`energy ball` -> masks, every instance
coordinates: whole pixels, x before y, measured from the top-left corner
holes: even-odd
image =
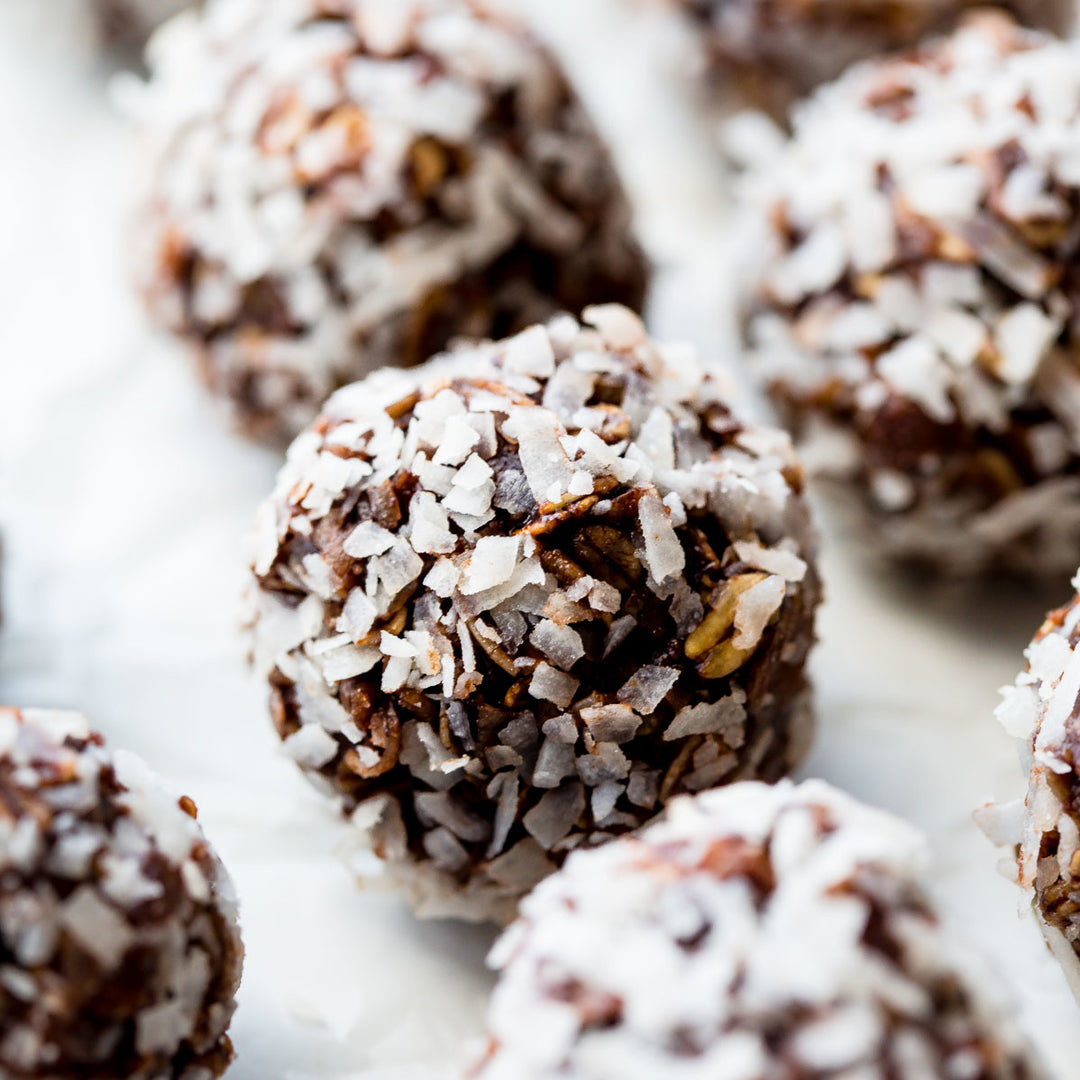
[[[923,838],[897,819],[859,804],[822,782],[799,785],[745,783],[674,801],[664,822],[595,850],[579,852],[523,902],[521,917],[495,947],[490,962],[502,972],[488,1011],[488,1050],[472,1075],[487,1080],[642,1080],[654,1077],[714,1077],[729,1080],[873,1080],[1020,1080],[1044,1075],[981,971],[973,970],[970,953],[943,930],[921,886],[926,853]]]
[[[753,283],[744,300],[744,325],[752,362],[802,447],[809,469],[837,479],[869,515],[874,542],[890,555],[960,575],[1000,569],[1024,573],[1071,573],[1080,549],[1080,372],[1073,357],[1080,343],[1075,277],[1080,266],[1080,152],[1080,45],[1021,30],[1003,15],[983,14],[956,32],[908,55],[858,66],[795,113],[794,137],[774,159],[768,155],[747,177],[750,223],[745,232]]]
[[[586,311],[586,326],[566,315],[503,342],[470,345],[413,372],[387,371],[337,392],[313,427],[295,441],[254,538],[253,653],[270,684],[273,721],[286,750],[370,832],[373,847],[422,914],[507,919],[518,898],[575,848],[634,830],[677,794],[747,777],[778,779],[801,758],[812,731],[804,664],[812,642],[819,587],[801,468],[784,433],[744,425],[729,411],[723,389],[688,349],[655,345],[630,310],[610,305]]]
[[[556,62],[526,31],[466,0],[216,0],[201,20],[183,20],[155,43],[152,80],[132,104],[155,148],[153,175],[141,222],[139,268],[152,316],[193,347],[203,379],[228,404],[239,428],[256,437],[291,436],[312,419],[329,392],[383,365],[416,365],[458,336],[497,337],[593,302],[643,303],[647,262],[630,231],[630,209],[606,148]]]
[[[997,714],[1005,729],[1020,741],[1022,758],[1029,782],[1025,799],[980,811],[979,821],[994,841],[1012,848],[1017,855],[1008,868],[1023,889],[1029,893],[1052,952],[1063,965],[1074,992],[1080,997],[1080,761],[1080,721],[1075,708],[1080,689],[1080,592],[1067,606],[1050,613],[1025,653],[1027,663],[1013,686],[1005,689]],[[1080,574],[1073,584],[1080,591]]]
[[[110,755],[82,715],[6,708],[0,714],[0,1076],[30,1080],[207,1080],[222,1074],[233,1056],[227,1031],[240,978],[242,952],[232,885],[196,822],[193,802],[170,797],[141,761],[121,752]]]
[[[754,86],[756,94],[772,104],[783,105],[821,83],[839,76],[852,62],[913,46],[930,34],[947,30],[966,12],[979,5],[977,0],[720,0],[652,0],[675,7],[699,33],[711,81]],[[1054,0],[1021,0],[1000,4],[1035,24],[1064,28],[1072,21],[1070,5]]]

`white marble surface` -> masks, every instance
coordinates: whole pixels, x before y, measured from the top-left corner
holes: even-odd
[[[249,961],[233,1034],[239,1055],[231,1080],[328,1080],[453,1076],[466,1038],[478,1033],[488,981],[482,962],[491,935],[473,927],[416,923],[396,898],[356,889],[338,856],[347,832],[277,752],[258,688],[245,673],[234,631],[242,573],[241,538],[274,473],[275,456],[228,435],[191,377],[182,356],[147,330],[128,285],[122,236],[135,161],[127,133],[108,108],[104,79],[69,28],[86,0],[0,0],[0,525],[7,536],[0,697],[15,704],[73,707],[85,710],[114,743],[136,749],[198,801],[203,822],[234,873],[241,893]],[[815,666],[822,737],[806,769],[915,820],[931,834],[937,862],[933,887],[946,918],[987,952],[1013,988],[1025,1025],[1061,1078],[1077,1077],[1080,1046],[1076,1009],[1030,918],[1018,916],[1018,896],[995,872],[996,855],[970,822],[975,805],[1022,790],[1013,747],[991,717],[998,686],[1012,679],[1044,608],[1066,598],[1066,583],[1044,591],[996,585],[940,592],[877,572],[829,522],[824,561],[828,590]],[[616,143],[661,272],[650,321],[664,336],[695,339],[712,359],[725,360],[723,179],[702,118],[694,116],[665,72],[676,47],[653,28],[615,17],[615,0],[514,0],[540,9],[541,21],[561,44]]]

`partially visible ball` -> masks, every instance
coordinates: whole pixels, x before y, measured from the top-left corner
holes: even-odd
[[[386,372],[336,393],[312,428],[294,443],[256,534],[253,644],[258,667],[270,681],[273,720],[288,751],[317,782],[373,829],[374,847],[423,913],[505,919],[523,893],[575,848],[630,831],[652,817],[672,795],[748,777],[779,778],[802,757],[811,729],[805,668],[820,591],[801,469],[785,434],[744,424],[730,412],[723,389],[689,350],[655,345],[628,309],[589,309],[583,326],[567,315],[503,342],[471,345],[414,372]]]
[[[227,1032],[240,977],[242,950],[231,883],[196,822],[192,801],[170,797],[140,761],[121,752],[111,756],[83,718],[75,714],[0,708],[0,1075],[23,1080],[207,1080],[222,1074],[233,1056]]]
[[[523,902],[521,916],[496,947],[490,961],[501,972],[488,1013],[489,1044],[473,1075],[484,1080],[644,1080],[659,1077],[741,1080],[957,1080],[1032,1080],[1043,1075],[987,977],[966,948],[944,932],[923,891],[926,844],[909,826],[813,780],[800,786],[745,783],[673,802],[665,821],[600,849],[578,853]]]
[[[89,0],[98,24],[100,34],[106,45],[124,52],[135,52],[143,46],[154,30],[171,17],[187,7],[195,4],[199,0]]]
[[[816,86],[840,75],[852,63],[915,45],[930,34],[950,30],[964,13],[980,6],[980,0],[653,0],[676,8],[699,33],[708,76],[722,85],[737,85],[762,103],[781,110]],[[1031,25],[1064,29],[1074,21],[1071,5],[1060,0],[1014,0],[1000,4]]]
[[[1031,896],[1051,949],[1063,965],[1073,990],[1080,998],[1080,755],[1080,719],[1075,708],[1080,690],[1080,591],[1068,605],[1050,613],[1025,653],[1027,663],[1013,686],[1005,690],[996,714],[1008,732],[1018,738],[1028,779],[1026,797],[1019,802],[980,811],[981,822],[992,839],[1015,849],[1015,879]],[[1080,590],[1080,575],[1073,584]]]
[[[630,231],[630,209],[606,148],[553,57],[523,29],[466,0],[214,0],[202,21],[189,20],[158,40],[152,59],[153,78],[135,107],[155,148],[153,177],[140,222],[139,274],[153,317],[193,347],[204,379],[230,406],[238,426],[252,435],[271,438],[296,434],[332,390],[382,365],[415,365],[459,335],[498,337],[560,312],[607,300],[641,307],[647,276],[646,262]]]
[[[992,570],[1066,574],[1074,569],[1080,545],[1080,367],[1076,365],[1080,245],[1080,44],[1022,30],[1002,15],[983,13],[955,33],[903,56],[865,63],[821,91],[795,114],[792,140],[774,157],[768,155],[745,181],[752,235],[746,238],[750,282],[742,308],[750,359],[802,446],[809,468],[843,480],[869,512],[875,540],[890,554],[961,574]]]

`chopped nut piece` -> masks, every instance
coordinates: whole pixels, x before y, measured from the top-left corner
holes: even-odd
[[[710,610],[702,622],[687,639],[684,650],[689,659],[696,660],[719,643],[733,629],[737,604],[740,597],[755,585],[765,580],[768,574],[757,572],[740,575],[720,585],[710,604]]]

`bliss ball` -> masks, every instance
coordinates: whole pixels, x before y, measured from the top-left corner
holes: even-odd
[[[575,848],[634,830],[675,795],[747,777],[775,780],[793,768],[809,742],[811,724],[805,668],[819,592],[802,472],[786,434],[745,425],[729,412],[724,391],[688,349],[655,345],[628,309],[609,306],[587,310],[585,326],[566,315],[501,342],[470,345],[413,372],[387,371],[337,392],[313,427],[296,440],[256,532],[252,622],[255,663],[270,681],[272,718],[289,754],[370,833],[374,849],[422,914],[506,919],[518,898]]]
[[[1030,896],[1051,949],[1063,966],[1075,993],[1080,997],[1080,758],[1080,720],[1075,709],[1080,687],[1080,591],[1068,605],[1050,613],[1025,653],[1027,664],[1012,687],[1005,689],[997,714],[1005,729],[1018,739],[1028,782],[1026,796],[1017,802],[981,810],[979,820],[992,839],[1016,852],[1007,869]],[[1073,586],[1080,590],[1080,575]]]
[[[645,260],[631,233],[629,205],[602,141],[553,57],[523,29],[466,0],[216,0],[201,20],[183,20],[155,43],[151,81],[132,103],[154,148],[152,177],[140,224],[139,272],[153,318],[193,348],[204,382],[228,404],[239,427],[255,437],[291,436],[312,419],[329,392],[383,365],[415,365],[459,336],[498,337],[587,303],[616,301],[640,308],[648,275]]]
[[[488,1049],[472,1075],[483,1080],[643,1080],[660,1076],[736,1080],[877,1080],[1032,1080],[1044,1076],[969,950],[944,932],[921,886],[926,854],[924,839],[903,822],[858,803],[822,782],[801,785],[745,783],[674,801],[664,822],[595,850],[579,852],[523,902],[521,916],[496,946],[490,961],[501,972],[488,1013]]]
[[[123,753],[109,754],[83,717],[76,714],[0,708],[0,1075],[21,1080],[209,1080],[222,1074],[233,1056],[227,1033],[240,977],[242,954],[233,889],[226,872],[201,831],[191,799],[171,797],[138,759]]]
[[[854,68],[796,112],[791,142],[747,177],[750,224],[746,230],[752,285],[744,299],[744,326],[752,363],[802,446],[809,469],[838,480],[869,514],[873,542],[891,555],[961,575],[992,570],[1051,574],[1072,572],[1080,549],[1080,371],[1074,357],[1080,342],[1076,282],[1080,264],[1080,153],[1080,45],[1021,30],[1001,15],[985,15],[916,52]]]
[[[657,0],[677,9],[698,34],[711,80],[750,87],[762,100],[777,105],[790,104],[791,99],[841,74],[851,63],[915,45],[929,34],[949,29],[964,13],[978,6],[978,0]],[[1036,25],[1048,25],[1063,29],[1072,22],[1071,6],[1058,0],[1018,0],[1001,4]]]

